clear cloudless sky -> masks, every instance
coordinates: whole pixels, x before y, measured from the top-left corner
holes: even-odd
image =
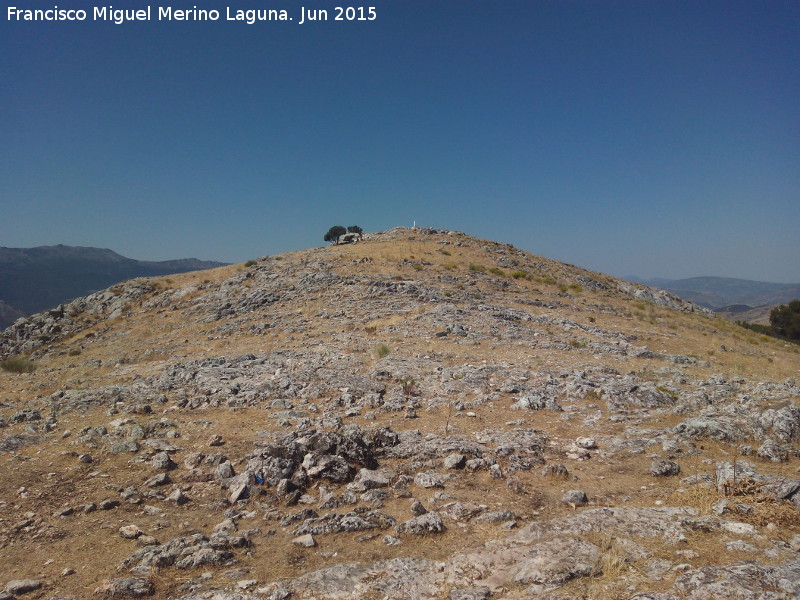
[[[0,246],[19,247],[59,244],[107,247],[132,258],[154,260],[188,257],[236,262],[268,254],[320,245],[329,226],[358,224],[368,232],[413,224],[451,229],[512,244],[527,251],[617,275],[680,277],[713,275],[781,282],[800,282],[800,1],[444,0],[372,0],[378,18],[369,22],[334,22],[336,3],[323,0],[122,0],[105,4],[99,0],[6,0],[0,15]],[[9,20],[8,5],[23,9],[86,9],[85,22],[30,22]],[[117,24],[92,20],[94,7],[140,8],[152,6],[152,21]],[[285,9],[294,21],[245,23],[226,21],[225,9]],[[217,22],[158,21],[159,6],[221,10]],[[302,8],[329,10],[329,21],[299,24]]]

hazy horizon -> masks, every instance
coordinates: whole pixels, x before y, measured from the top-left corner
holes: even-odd
[[[796,2],[618,2],[395,0],[375,2],[375,21],[333,22],[334,2],[307,7],[330,9],[331,21],[299,24],[299,4],[275,1],[262,8],[287,9],[294,22],[227,23],[223,6],[252,8],[242,0],[203,3],[223,11],[220,21],[65,22],[24,22],[0,13],[0,77],[10,84],[0,87],[2,246],[23,248],[59,244],[108,248],[135,260],[197,259],[233,262],[322,244],[329,226],[358,224],[370,232],[415,223],[513,244],[526,251],[621,277],[682,279],[697,276],[718,276],[779,283],[800,283],[800,80],[798,76],[800,5]],[[95,1],[63,0],[58,8],[91,10]],[[149,2],[132,0],[124,8],[143,8]],[[177,0],[171,6],[191,9],[192,2]]]

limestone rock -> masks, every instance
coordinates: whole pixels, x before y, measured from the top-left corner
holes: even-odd
[[[12,595],[19,595],[28,593],[37,590],[42,587],[42,581],[35,579],[26,579],[22,580],[12,580],[7,583],[4,589],[5,592]]]
[[[563,495],[562,500],[565,504],[576,506],[582,506],[588,503],[588,498],[586,494],[583,490],[569,490]]]
[[[155,591],[155,587],[149,579],[138,577],[130,577],[126,578],[116,578],[112,579],[106,584],[94,590],[95,594],[102,597],[113,598],[140,598],[152,595]]]
[[[429,534],[442,533],[445,529],[444,523],[439,515],[430,511],[428,513],[415,517],[397,526],[397,534],[424,535]]]
[[[297,537],[292,540],[293,544],[304,547],[309,548],[316,546],[316,542],[314,538],[311,534],[306,534]]]
[[[657,460],[652,463],[649,471],[652,476],[677,476],[680,472],[680,465],[674,461],[666,460]]]

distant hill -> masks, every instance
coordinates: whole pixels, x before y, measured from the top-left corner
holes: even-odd
[[[677,280],[658,278],[646,280],[633,277],[628,279],[668,291],[684,299],[714,310],[718,310],[735,305],[745,305],[752,307],[770,306],[785,303],[800,297],[800,284],[791,284],[773,283],[722,277],[697,277]]]
[[[0,247],[0,330],[24,314],[32,314],[105,288],[118,282],[137,277],[164,275],[219,267],[227,263],[197,260],[193,258],[155,262],[134,260],[120,255],[109,249],[58,245],[30,248],[12,248]]]
[[[721,316],[731,321],[742,321],[766,326],[770,324],[769,318],[772,309],[779,305],[767,305],[756,307],[751,307],[747,305],[731,305],[731,306],[719,308],[715,312]]]

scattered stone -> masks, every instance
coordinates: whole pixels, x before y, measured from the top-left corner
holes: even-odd
[[[390,535],[386,535],[383,539],[384,544],[390,546],[394,546],[401,545],[402,541],[399,539],[395,537]]]
[[[563,495],[562,500],[566,504],[568,504],[574,507],[587,505],[588,501],[588,498],[586,494],[583,490],[569,490]]]
[[[433,488],[445,488],[442,480],[436,473],[417,473],[414,478],[415,485],[428,489]]]
[[[250,488],[249,484],[245,483],[241,483],[233,488],[229,497],[229,503],[234,504],[238,501],[244,499],[248,497],[250,493]]]
[[[106,584],[95,589],[94,594],[110,598],[139,598],[152,595],[155,591],[155,586],[150,580],[140,577],[131,577],[127,578],[116,578],[112,579]]]
[[[171,458],[167,452],[160,452],[152,457],[151,463],[153,467],[159,470],[166,471],[175,469],[177,465]]]
[[[427,534],[442,533],[445,529],[444,523],[439,515],[435,513],[430,512],[413,518],[397,526],[396,530],[398,534],[426,535]]]
[[[314,547],[317,545],[314,537],[310,534],[306,534],[297,537],[293,539],[293,544],[303,547],[309,548]]]
[[[680,474],[680,466],[676,462],[668,460],[656,460],[651,464],[649,472],[653,476],[663,477],[666,476],[674,476]]]
[[[352,490],[360,492],[380,488],[388,487],[389,483],[389,479],[384,474],[379,471],[364,468],[358,471],[352,483],[347,487]]]
[[[726,547],[728,550],[745,552],[756,552],[759,550],[750,544],[747,543],[742,540],[736,540],[726,544]]]
[[[757,450],[757,455],[762,458],[767,459],[773,462],[784,462],[788,460],[789,455],[786,450],[773,440],[767,438]]]
[[[477,524],[493,524],[495,525],[513,522],[517,519],[517,515],[509,510],[497,510],[495,511],[487,511],[477,516],[473,521]]]
[[[597,449],[597,444],[594,438],[588,437],[579,437],[575,440],[574,444],[580,448],[589,450],[590,449]]]
[[[155,475],[144,482],[144,486],[152,488],[168,484],[172,482],[168,474],[164,472]]]
[[[458,453],[454,453],[447,456],[444,460],[444,467],[447,469],[463,469],[466,464],[466,455]]]
[[[549,464],[551,465],[546,465],[542,471],[542,475],[558,479],[569,479],[570,475],[567,467],[562,464]]]
[[[42,581],[35,579],[26,579],[22,580],[12,580],[7,583],[4,589],[5,592],[12,595],[19,595],[28,593],[37,590],[42,586]]]
[[[122,537],[128,539],[135,539],[144,534],[136,525],[130,524],[132,525],[123,526],[119,528],[119,532]]]
[[[175,488],[167,497],[166,499],[180,505],[187,503],[189,499],[179,488]]]
[[[418,499],[414,499],[411,505],[410,510],[413,515],[418,516],[425,515],[428,511],[424,506]]]

